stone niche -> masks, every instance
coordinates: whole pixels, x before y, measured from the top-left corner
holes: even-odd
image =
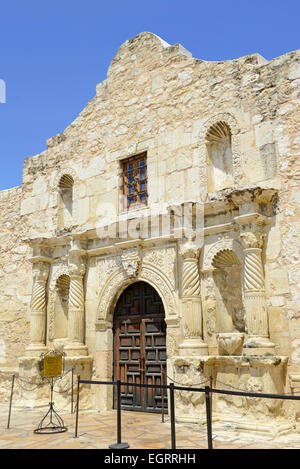
[[[216,296],[216,301],[217,321],[216,328],[217,332],[222,332],[226,333],[235,332],[245,332],[245,313],[242,296],[241,264],[236,254],[230,250],[223,250],[214,257],[213,264],[215,269],[213,272]]]
[[[233,186],[233,163],[232,158],[231,135],[230,127],[225,122],[220,121],[210,127],[206,135],[206,140],[208,159],[208,192],[212,192],[228,188]]]
[[[66,228],[72,224],[73,210],[73,191],[74,181],[72,176],[68,174],[64,174],[59,180],[58,189],[58,203],[57,226],[59,228]]]
[[[180,344],[181,353],[172,359],[173,373],[175,382],[191,388],[203,388],[208,385],[217,390],[273,394],[283,394],[285,390],[288,357],[275,355],[275,345],[270,337],[265,280],[263,251],[266,247],[267,236],[272,219],[272,202],[277,191],[254,188],[237,191],[226,190],[214,195],[213,203],[208,202],[204,209],[204,242],[199,261],[201,276],[201,286],[200,293],[202,302],[203,330],[199,326],[194,335],[206,345],[192,354],[188,348],[183,346],[185,341]],[[213,420],[228,424],[245,431],[255,431],[263,433],[280,434],[291,430],[289,419],[289,404],[279,399],[249,397],[213,393]],[[180,390],[176,392],[176,417],[179,421],[205,423],[206,415],[204,392],[191,391]],[[188,324],[194,325],[187,314],[183,318]]]
[[[55,312],[54,325],[55,335],[56,339],[64,339],[67,337],[68,315],[68,306],[70,283],[70,277],[66,275],[62,275],[56,280],[55,301]]]

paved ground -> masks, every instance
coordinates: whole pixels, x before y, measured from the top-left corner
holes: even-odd
[[[33,433],[48,409],[28,409],[12,408],[10,424],[11,428],[7,429],[8,417],[8,405],[1,404],[0,409],[0,449],[108,449],[109,445],[117,441],[116,425],[117,417],[116,411],[103,414],[92,411],[79,411],[78,435],[75,439],[76,414],[66,413],[60,413],[68,430],[64,433],[52,434],[39,434]],[[151,414],[122,411],[122,441],[129,444],[131,450],[138,449],[171,449],[171,441],[170,423],[169,418],[165,416],[165,423],[161,423],[161,416],[157,414]],[[215,449],[300,449],[300,434],[290,434],[279,437],[275,440],[270,437],[265,437],[240,433],[232,429],[213,424],[213,445]],[[207,449],[206,427],[183,424],[176,424],[176,449]]]

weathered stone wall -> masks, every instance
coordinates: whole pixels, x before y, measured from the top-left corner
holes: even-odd
[[[277,214],[269,234],[265,256],[267,294],[269,298],[269,316],[271,333],[280,353],[289,357],[289,372],[299,371],[300,358],[299,351],[300,313],[299,250],[300,246],[299,231],[299,194],[299,112],[300,58],[299,51],[277,58],[270,63],[270,70],[265,66],[264,77],[269,76],[268,82],[270,87],[267,99],[265,91],[261,90],[262,102],[266,107],[263,115],[274,116],[271,120],[272,127],[269,132],[264,138],[264,145],[270,144],[273,140],[277,153],[277,171],[279,182],[279,193],[277,205]]]
[[[0,303],[0,364],[1,368],[13,367],[17,365],[17,358],[23,354],[29,338],[29,306],[31,295],[31,266],[27,259],[28,257],[29,248],[23,241],[27,236],[27,227],[24,225],[20,216],[20,206],[22,198],[22,187],[17,187],[12,189],[0,192]]]
[[[64,234],[82,232],[114,219],[121,211],[119,199],[120,175],[120,160],[143,151],[147,151],[149,198],[148,206],[154,211],[161,211],[166,204],[179,203],[192,199],[202,201],[207,200],[208,166],[208,151],[205,136],[210,127],[218,121],[226,122],[232,134],[232,177],[229,181],[230,188],[259,187],[277,189],[279,194],[263,254],[265,272],[270,335],[278,354],[289,356],[290,372],[300,373],[299,248],[299,117],[300,51],[292,52],[268,62],[257,54],[222,62],[208,62],[193,58],[181,45],[170,46],[153,34],[143,33],[121,45],[109,68],[106,80],[96,86],[96,95],[69,126],[60,134],[47,140],[47,151],[25,160],[22,187],[1,193],[1,270],[0,365],[12,365],[22,353],[29,334],[28,311],[31,289],[31,265],[25,260],[29,254],[23,238],[45,237],[49,238]],[[59,180],[63,174],[69,174],[74,179],[72,222],[63,229],[58,223],[59,198],[58,193]],[[92,311],[88,316],[87,337],[92,346],[94,342],[94,317]],[[96,279],[88,287],[88,298],[92,305],[92,293],[99,293]],[[95,267],[92,259],[90,272],[87,278],[97,277]]]

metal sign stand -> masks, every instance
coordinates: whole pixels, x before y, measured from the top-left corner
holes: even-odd
[[[41,421],[38,426],[34,431],[34,433],[43,434],[60,433],[64,432],[68,430],[65,426],[63,420],[54,409],[53,395],[53,391],[55,382],[55,378],[61,378],[62,372],[62,363],[63,353],[55,351],[51,351],[41,355],[42,361],[42,377],[47,379],[50,378],[50,392],[51,390],[50,398],[49,409]]]

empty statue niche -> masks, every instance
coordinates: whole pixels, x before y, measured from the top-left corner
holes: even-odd
[[[206,135],[206,141],[208,157],[208,192],[212,192],[232,187],[233,185],[233,168],[232,157],[231,134],[229,126],[225,122],[220,121],[210,127]]]
[[[73,178],[69,174],[65,174],[60,179],[58,187],[59,191],[58,214],[58,228],[64,228],[68,227],[72,224],[73,212],[73,190],[74,182]]]
[[[69,299],[70,277],[64,274],[57,279],[56,284],[55,312],[55,339],[60,339],[67,338],[68,320],[68,307]]]
[[[216,292],[216,332],[224,333],[225,332],[245,332],[245,313],[243,301],[241,272],[242,274],[241,264],[237,255],[232,250],[222,250],[214,256],[213,265],[215,268],[213,275],[215,284]]]

